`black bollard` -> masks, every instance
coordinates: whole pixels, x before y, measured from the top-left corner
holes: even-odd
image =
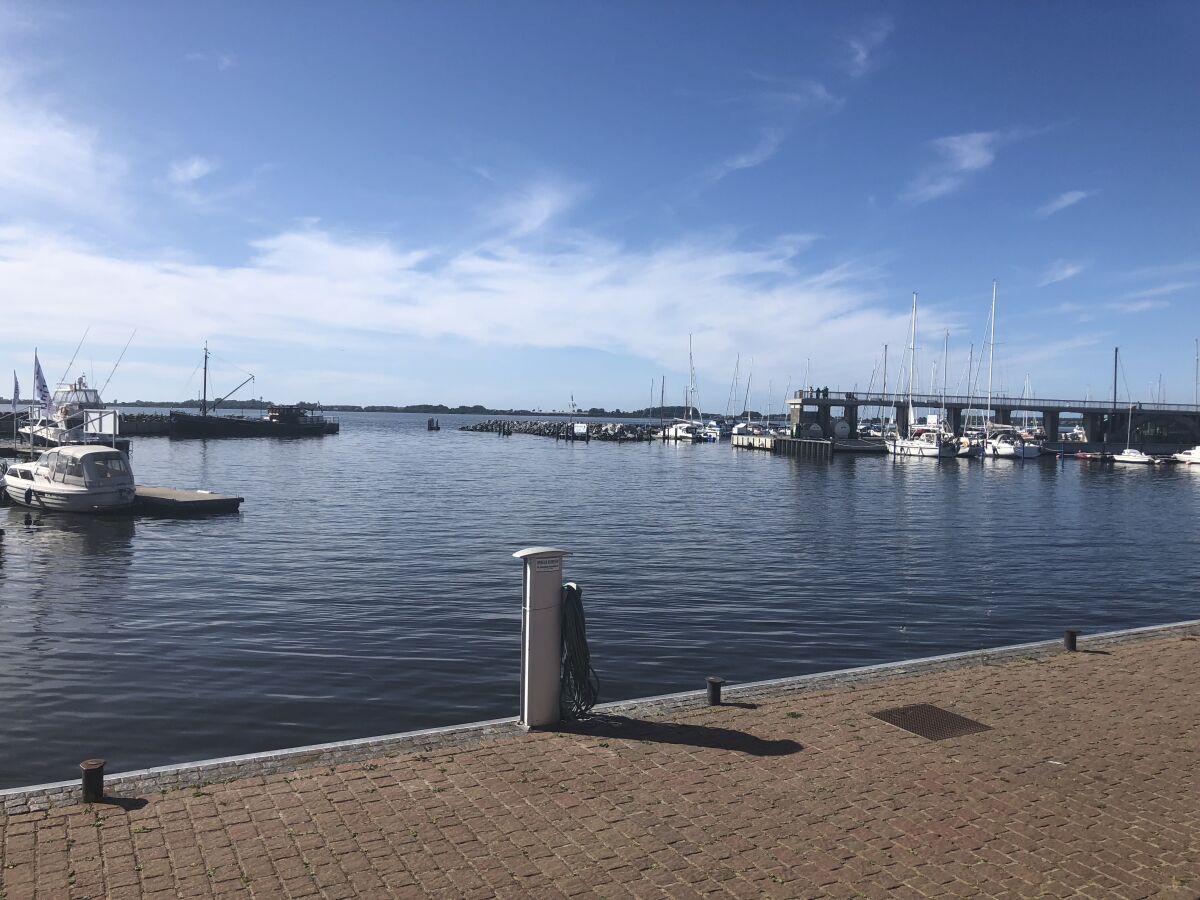
[[[1064,630],[1064,636],[1063,641],[1065,649],[1072,652],[1077,650],[1077,638],[1080,633],[1078,630],[1070,629]]]
[[[713,706],[721,704],[721,687],[725,681],[722,677],[710,676],[706,678],[707,688],[707,697],[708,705]]]
[[[104,795],[104,773],[105,759],[88,759],[79,764],[82,771],[82,798],[84,803],[93,803],[100,802]]]

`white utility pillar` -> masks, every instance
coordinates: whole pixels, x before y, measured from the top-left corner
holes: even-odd
[[[521,704],[520,725],[527,728],[556,724],[560,719],[561,607],[562,600],[563,560],[570,552],[550,547],[532,547],[512,554],[524,562],[522,633]]]

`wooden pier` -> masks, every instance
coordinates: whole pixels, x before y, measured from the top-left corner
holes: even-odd
[[[244,498],[237,496],[222,495],[207,491],[195,490],[185,490],[137,485],[133,509],[134,513],[168,516],[203,515],[222,513],[237,512]]]

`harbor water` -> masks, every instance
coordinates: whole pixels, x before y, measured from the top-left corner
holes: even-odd
[[[746,681],[1057,637],[1067,627],[1096,631],[1199,618],[1200,541],[1194,521],[1200,504],[1200,467],[1101,467],[1073,461],[992,462],[841,456],[820,464],[716,445],[568,443],[537,437],[458,432],[473,417],[441,416],[442,431],[428,432],[424,415],[343,414],[341,435],[317,439],[180,441],[137,437],[132,458],[140,483],[238,493],[247,499],[240,514],[193,519],[94,518],[0,510],[0,787],[76,778],[80,759],[104,756],[111,771],[513,715],[517,712],[521,568],[511,552],[543,543],[569,549],[565,575],[581,584],[602,701],[702,688],[706,674]]]

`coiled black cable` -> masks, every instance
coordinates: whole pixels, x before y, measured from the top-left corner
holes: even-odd
[[[572,583],[563,585],[562,601],[560,713],[562,720],[571,720],[586,717],[596,703],[599,692],[599,679],[591,664],[586,634],[586,623],[582,600],[582,589]]]

